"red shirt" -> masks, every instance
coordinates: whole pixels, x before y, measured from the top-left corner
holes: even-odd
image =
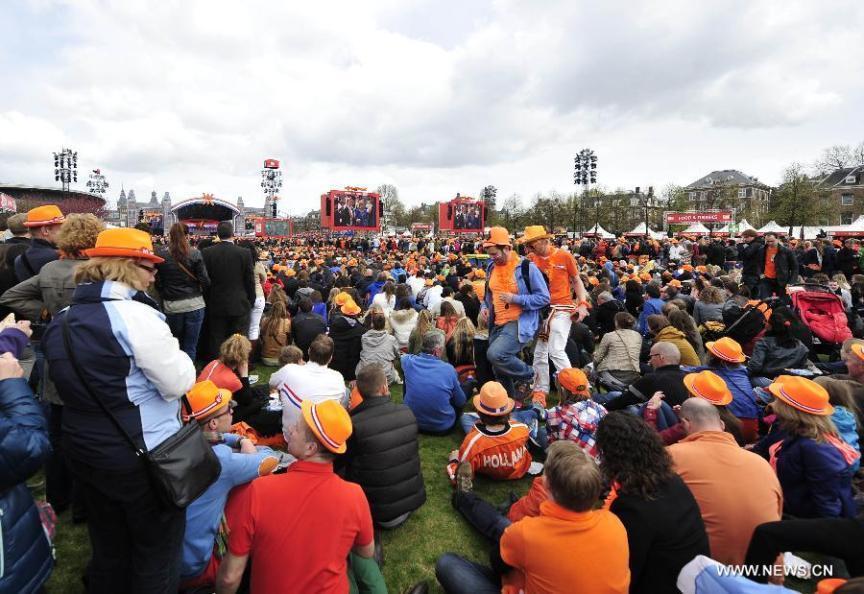
[[[332,464],[296,461],[285,474],[262,477],[236,489],[229,500],[225,516],[231,518],[228,550],[236,556],[250,555],[252,559],[251,591],[271,594],[300,592],[339,593],[349,592],[346,561],[352,548],[367,545],[373,541],[373,525],[367,500],[359,485],[345,481],[333,473]]]

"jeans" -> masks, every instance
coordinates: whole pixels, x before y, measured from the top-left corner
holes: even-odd
[[[558,371],[571,367],[570,361],[566,353],[566,348],[572,322],[570,313],[565,311],[550,313],[551,318],[549,324],[549,335],[547,340],[538,339],[535,344],[533,365],[535,376],[534,389],[548,394],[550,390],[550,379],[549,364],[550,358]]]
[[[775,295],[779,297],[785,297],[786,293],[786,286],[779,284],[775,279],[763,278],[759,281],[758,291],[759,289],[759,298],[765,299]]]
[[[660,408],[657,410],[656,427],[658,431],[662,431],[679,423],[679,419],[671,407],[665,402],[661,402]],[[644,405],[639,408],[639,416],[642,417]]]
[[[171,314],[166,314],[166,321],[173,336],[179,340],[181,350],[187,354],[194,363],[197,352],[197,345],[201,328],[204,320],[205,307],[191,312]]]
[[[518,357],[523,346],[518,339],[518,322],[514,321],[500,326],[495,326],[489,330],[489,346],[487,352],[487,358],[492,367],[496,377],[511,396],[514,392],[514,382],[530,382],[534,376],[534,369]]]
[[[456,509],[467,521],[475,529],[491,543],[497,546],[504,531],[512,522],[498,511],[494,506],[473,493],[467,493],[455,491],[453,503]]]
[[[186,521],[185,511],[167,507],[159,501],[143,464],[138,468],[123,470],[111,470],[94,467],[76,460],[69,461],[82,492],[88,515],[88,526],[91,545],[91,557],[88,569],[88,594],[114,594],[121,592],[132,594],[175,594],[178,590],[181,554]]]
[[[489,567],[478,564],[452,553],[446,553],[437,560],[435,569],[436,577],[443,590],[448,594],[500,594],[501,590],[500,578]]]
[[[518,409],[511,412],[510,417],[514,421],[522,423],[528,426],[529,430],[529,439],[544,451],[548,445],[548,436],[544,416],[540,409],[533,407]],[[466,435],[479,420],[479,416],[475,413],[468,412],[462,414],[457,421],[457,423]]]

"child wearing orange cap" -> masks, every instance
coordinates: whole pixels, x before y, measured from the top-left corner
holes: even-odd
[[[547,414],[548,438],[550,443],[561,440],[571,440],[593,457],[597,456],[595,437],[595,432],[600,421],[607,413],[605,408],[591,399],[590,383],[584,372],[577,368],[567,368],[558,372],[557,379],[561,404],[549,410]]]

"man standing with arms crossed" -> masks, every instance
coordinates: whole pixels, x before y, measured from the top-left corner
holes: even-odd
[[[533,365],[535,376],[532,399],[545,407],[550,385],[549,360],[551,359],[558,371],[571,367],[566,348],[572,321],[572,316],[577,315],[577,321],[584,319],[588,314],[589,301],[574,258],[570,253],[553,246],[550,241],[551,237],[542,225],[527,226],[520,242],[525,245],[528,257],[537,267],[547,280],[550,297],[551,310],[545,320],[541,320],[541,328],[535,345]],[[575,291],[578,300],[574,303],[572,296]]]
[[[532,263],[518,256],[512,248],[508,231],[502,227],[492,227],[488,241],[484,241],[483,246],[491,261],[488,270],[488,285],[480,314],[481,318],[489,319],[489,341],[487,358],[493,369],[496,377],[514,399],[522,403],[527,397],[535,371],[519,357],[520,349],[536,336],[540,320],[540,311],[549,304],[549,292],[540,270]]]

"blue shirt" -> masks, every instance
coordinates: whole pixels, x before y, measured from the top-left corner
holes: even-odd
[[[649,315],[662,314],[662,309],[665,303],[659,298],[650,298],[644,302],[638,321],[639,332],[644,336],[648,334],[647,319]]]
[[[273,455],[269,449],[262,449],[256,454],[247,454],[237,453],[231,448],[241,440],[238,435],[224,434],[226,444],[215,445],[213,449],[221,465],[221,470],[218,478],[206,491],[186,509],[186,526],[183,545],[181,571],[181,578],[186,579],[196,577],[203,573],[212,556],[216,537],[223,512],[230,491],[236,486],[244,484],[259,476],[259,466],[264,459]]]
[[[454,425],[456,420],[455,408],[460,408],[466,403],[466,397],[459,383],[457,373],[452,366],[429,354],[402,355],[401,362],[405,383],[404,404],[410,408],[415,416],[420,430],[438,432],[446,431]]]

